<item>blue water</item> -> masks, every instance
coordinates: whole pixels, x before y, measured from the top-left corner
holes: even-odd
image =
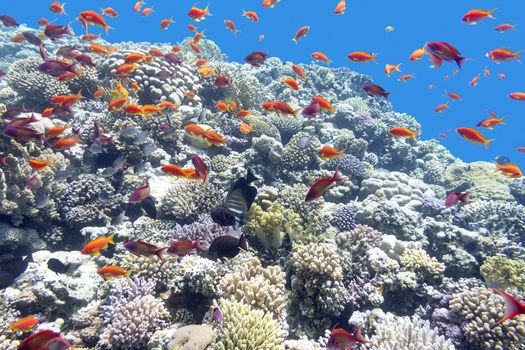
[[[517,62],[496,64],[484,56],[487,51],[500,47],[506,47],[517,51],[525,48],[523,13],[525,6],[521,1],[479,1],[460,4],[452,0],[444,0],[431,7],[427,3],[414,1],[388,2],[348,1],[346,14],[337,16],[332,13],[337,1],[315,1],[283,0],[272,9],[261,7],[261,1],[228,0],[210,2],[210,10],[213,15],[197,25],[199,30],[206,29],[206,36],[218,44],[231,60],[240,61],[252,50],[266,50],[270,55],[298,63],[311,63],[310,53],[321,50],[333,61],[331,67],[347,66],[356,71],[371,75],[376,82],[392,93],[391,99],[395,110],[410,113],[423,125],[422,139],[436,138],[442,132],[448,136],[440,141],[456,155],[467,161],[490,160],[499,155],[506,155],[519,164],[525,165],[525,156],[515,151],[516,147],[525,145],[523,136],[525,103],[507,99],[507,93],[525,90],[523,65]],[[193,1],[149,1],[146,7],[152,6],[154,11],[148,18],[132,12],[133,1],[90,1],[88,7],[84,1],[67,2],[66,9],[68,16],[54,15],[48,10],[49,1],[25,0],[22,7],[18,1],[6,1],[0,6],[0,10],[13,16],[20,22],[32,25],[41,17],[63,24],[72,19],[81,11],[90,8],[96,10],[102,7],[113,7],[120,16],[107,21],[115,28],[106,39],[113,41],[157,41],[177,43],[189,35],[186,26],[192,22],[186,14]],[[457,47],[463,55],[473,59],[464,64],[464,69],[455,77],[452,72],[457,68],[454,64],[444,64],[440,69],[429,69],[430,63],[426,57],[417,62],[409,62],[408,57],[413,50],[423,45],[427,41],[446,41]],[[488,117],[488,108],[506,118],[506,125],[499,126],[494,131],[483,130],[486,138],[496,138],[487,151],[481,146],[464,141],[453,131],[458,126],[474,126],[481,120]],[[490,9],[497,7],[494,20],[488,19],[475,25],[468,25],[460,21],[463,14],[475,7]],[[383,74],[385,63],[401,64],[401,72],[414,74],[417,79],[404,83],[398,82],[396,73],[389,78]],[[351,63],[345,56],[352,51],[378,52],[378,63]],[[456,91],[463,97],[463,101],[450,103],[450,108],[442,113],[434,113],[434,107],[448,101],[444,91]],[[303,25],[309,25],[311,29],[307,37],[296,46],[291,40],[296,30]],[[482,77],[477,87],[468,86],[468,82],[487,66],[492,74],[487,78]],[[492,29],[501,23],[518,24],[518,28],[501,34]],[[261,19],[255,24],[241,15],[243,9],[256,11]],[[235,36],[225,28],[224,19],[232,19],[240,32]],[[175,21],[166,31],[159,29],[160,20],[173,17]],[[386,25],[394,26],[394,32],[385,32]],[[501,81],[496,73],[504,73],[507,78]],[[264,34],[266,40],[259,42],[259,34]],[[74,25],[78,33],[81,29],[78,22]],[[429,84],[435,85],[432,90],[427,89]],[[208,3],[201,2],[200,8]]]

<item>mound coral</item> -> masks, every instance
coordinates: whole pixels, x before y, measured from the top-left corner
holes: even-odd
[[[491,256],[486,259],[480,269],[481,274],[489,286],[499,288],[503,290],[510,287],[517,288],[522,291],[525,291],[525,262],[521,260],[512,259],[502,256]]]
[[[404,253],[399,258],[401,267],[408,271],[415,273],[419,280],[429,283],[434,283],[438,282],[442,279],[445,268],[444,264],[437,261],[437,259],[428,255],[424,249],[406,249]]]

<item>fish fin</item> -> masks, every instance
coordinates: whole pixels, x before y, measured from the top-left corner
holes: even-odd
[[[347,149],[343,149],[337,152],[339,153],[338,156],[338,157],[343,158],[344,158],[344,153],[345,153]]]
[[[376,59],[376,58],[378,54],[379,53],[374,53],[372,56],[371,60],[377,64],[379,63]]]
[[[254,171],[250,168],[248,168],[245,180],[247,184],[249,184],[254,181],[258,179],[253,172]]]
[[[397,65],[395,69],[396,71],[401,72],[400,68],[401,64],[401,63]]]
[[[494,15],[493,17],[493,12],[497,10],[497,8],[495,8],[493,9],[489,11],[488,10],[488,15],[486,15],[490,18],[495,19]]]
[[[354,337],[355,341],[362,343],[370,343],[370,341],[369,341],[362,336],[361,331],[362,328],[364,324],[360,324],[356,329],[353,334],[353,339]]]
[[[388,99],[388,97],[392,94],[390,92],[386,92],[382,95],[384,96],[387,101]]]
[[[469,202],[470,192],[466,192],[462,194],[461,194],[458,196],[458,200],[465,204],[468,204]]]
[[[519,57],[520,54],[524,52],[524,50],[519,50],[521,51],[514,52],[513,55],[516,60],[517,61],[521,63],[521,61]]]
[[[495,141],[495,139],[491,139],[489,140],[484,140],[483,143],[485,148],[488,149],[488,147],[489,143]]]
[[[412,140],[413,138],[416,142],[420,132],[419,130],[414,132],[413,131],[412,138]]]
[[[97,257],[101,255],[99,250],[96,250],[91,253],[92,256],[96,256]]]
[[[509,294],[508,294],[503,291],[494,288],[490,288],[490,290],[497,293],[504,299],[506,306],[505,315],[500,319],[490,326],[491,329],[507,320],[512,318],[523,313],[521,306],[519,301]]]
[[[129,269],[131,270],[127,270],[125,274],[126,279],[127,278],[130,278],[130,276],[133,271],[134,270]]]
[[[161,248],[156,251],[155,250],[155,254],[163,263],[164,261],[163,255],[168,249],[168,247],[163,247],[165,248]]]
[[[106,24],[105,26],[104,24],[104,30],[106,34],[108,34],[108,30],[113,29],[114,29],[114,28]]]
[[[203,247],[199,239],[197,239],[194,244],[195,249],[198,251],[202,252],[206,252],[208,250],[204,248]]]
[[[115,244],[114,239],[114,233],[111,234],[107,237],[108,243],[113,244]]]
[[[204,10],[205,14],[205,15],[209,16],[213,16],[214,15],[210,13],[209,10],[209,3],[205,8]]]
[[[464,57],[460,57],[455,60],[460,70],[461,68],[462,70],[462,64],[464,61],[471,60],[470,58]]]
[[[239,239],[239,247],[247,252],[248,248],[247,242],[245,238],[245,234],[243,233]]]
[[[339,173],[339,165],[337,165],[333,175],[331,179],[332,181],[337,182],[341,181],[345,181],[349,178],[345,176],[341,176]]]

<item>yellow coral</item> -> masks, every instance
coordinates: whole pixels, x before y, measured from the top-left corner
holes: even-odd
[[[408,271],[413,272],[417,275],[418,278],[426,281],[431,280],[439,280],[443,277],[443,273],[445,269],[445,265],[437,260],[437,259],[428,255],[425,250],[418,248],[416,249],[407,249],[400,257],[400,265]]]
[[[493,256],[487,258],[480,269],[481,274],[489,286],[505,289],[509,287],[515,287],[525,292],[525,262],[500,256]]]

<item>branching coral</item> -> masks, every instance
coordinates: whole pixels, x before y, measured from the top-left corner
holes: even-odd
[[[224,318],[222,323],[218,329],[218,337],[216,342],[211,347],[212,350],[230,350],[234,349],[243,350],[284,350],[284,341],[283,337],[284,333],[278,322],[272,318],[270,314],[263,311],[254,309],[249,306],[234,300],[221,299],[219,305]]]
[[[238,267],[234,272],[227,274],[222,278],[220,283],[221,297],[228,298],[232,298],[247,305],[249,305],[255,309],[259,309],[271,314],[277,321],[283,317],[283,313],[287,301],[285,287],[285,274],[278,265],[262,268],[260,260],[256,257],[251,257],[246,263]]]
[[[370,344],[366,349],[373,350],[391,350],[395,349],[412,350],[454,350],[455,348],[451,341],[446,339],[442,336],[440,336],[436,328],[431,328],[430,323],[417,317],[398,317],[388,313],[384,321],[377,325],[375,330],[376,334],[370,338]]]
[[[486,288],[480,287],[474,287],[474,288],[455,294],[450,302],[450,308],[460,316],[462,324],[462,329],[466,339],[473,348],[484,350],[521,350],[525,345],[525,326],[521,320],[515,318],[507,321],[491,330],[490,326],[504,315],[505,308],[503,299]]]

